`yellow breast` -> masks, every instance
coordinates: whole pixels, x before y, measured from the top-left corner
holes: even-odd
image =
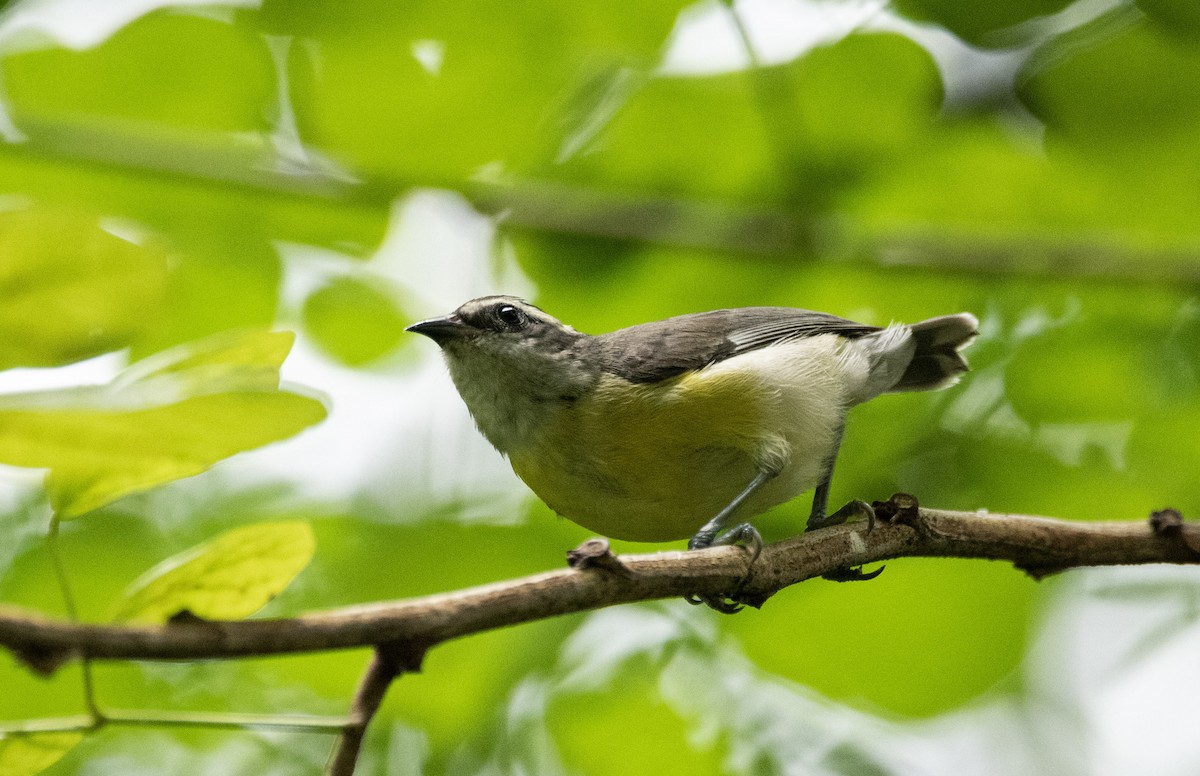
[[[754,476],[764,439],[764,413],[758,390],[744,384],[748,377],[731,374],[717,380],[703,373],[693,373],[661,383],[642,385],[605,375],[597,389],[568,408],[562,408],[533,444],[509,452],[514,471],[556,512],[607,537],[641,541],[666,541],[690,536],[738,494]]]

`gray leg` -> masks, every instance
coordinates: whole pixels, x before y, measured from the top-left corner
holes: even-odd
[[[700,549],[716,545],[741,544],[749,548],[751,552],[751,564],[756,560],[763,547],[762,537],[750,523],[742,523],[727,529],[728,524],[733,521],[735,512],[755,490],[775,476],[774,472],[760,471],[748,486],[690,539],[688,546],[690,550]],[[743,606],[727,596],[689,595],[684,599],[693,604],[704,604],[717,611],[728,614],[737,613]]]
[[[806,532],[828,526],[841,524],[854,517],[862,517],[868,520],[869,527],[874,527],[874,511],[870,505],[860,500],[853,500],[831,515],[826,515],[833,470],[841,443],[844,430],[844,423],[836,431],[834,449],[827,462],[823,478],[814,492],[812,510],[806,525]]]
[[[761,470],[748,486],[691,538],[688,545],[688,549],[700,549],[716,545],[743,543],[752,548],[755,559],[762,549],[762,540],[757,530],[747,522],[726,530],[736,511],[754,491],[776,475]]]
[[[829,524],[826,513],[832,476],[832,467],[831,465],[824,478],[814,491],[812,509],[806,525],[806,530],[814,530]]]

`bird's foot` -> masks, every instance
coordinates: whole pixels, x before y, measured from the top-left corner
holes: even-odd
[[[874,508],[865,502],[857,499],[848,503],[831,515],[825,516],[814,514],[808,520],[806,531],[811,531],[830,526],[842,524],[855,519],[865,519],[867,523],[867,532],[873,529],[876,517]],[[840,582],[865,581],[876,578],[885,568],[881,567],[871,572],[864,572],[861,567],[847,567],[836,569],[821,576],[828,580]]]
[[[865,519],[867,523],[867,529],[869,533],[874,527],[876,517],[874,508],[869,504],[861,500],[854,499],[832,514],[827,516],[815,513],[811,515],[806,524],[806,531],[811,531],[848,522],[855,518]]]
[[[763,548],[763,541],[761,535],[755,527],[748,523],[742,523],[718,535],[702,530],[690,539],[688,545],[689,550],[702,549],[713,546],[736,545],[742,546],[751,551],[751,564],[757,559]]]
[[[747,573],[739,582],[733,596],[749,577],[749,569],[761,554],[763,547],[763,540],[758,530],[748,523],[742,523],[719,535],[702,530],[689,540],[688,550],[702,549],[713,546],[732,545],[742,546],[750,552],[750,556]],[[710,608],[725,614],[735,614],[745,606],[730,595],[691,594],[684,597],[687,602],[694,605],[704,604]]]

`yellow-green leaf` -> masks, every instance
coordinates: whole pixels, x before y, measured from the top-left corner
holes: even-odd
[[[77,732],[48,732],[46,733],[25,733],[0,735],[0,776],[31,776],[44,770],[60,760],[65,754],[82,740],[84,734]]]
[[[325,418],[325,407],[315,399],[288,392],[259,393],[238,392],[199,397],[163,407],[137,412],[57,412],[45,423],[47,415],[11,413],[0,417],[0,423],[8,422],[41,443],[36,450],[57,460],[46,482],[50,501],[61,518],[74,518],[119,498],[165,483],[201,473],[220,460],[293,435]]]
[[[325,408],[318,399],[279,389],[278,367],[292,342],[291,333],[247,332],[221,335],[165,352],[131,367],[109,385],[0,397],[0,462],[18,466],[50,469],[46,489],[59,517],[73,518],[130,494],[202,472],[224,458],[291,436],[325,418]]]
[[[125,382],[157,375],[181,373],[205,366],[219,366],[227,368],[254,367],[277,370],[282,364],[294,343],[295,335],[287,331],[234,331],[219,333],[184,347],[170,349],[146,358],[126,370],[121,376]]]
[[[235,528],[160,563],[132,583],[114,605],[114,621],[141,623],[163,623],[183,611],[202,618],[227,620],[244,618],[261,608],[282,591],[311,560],[315,547],[312,529],[303,521],[282,521]]]
[[[387,355],[398,346],[409,319],[398,308],[393,295],[363,281],[352,278],[338,278],[311,294],[305,302],[303,312],[304,326],[315,342],[329,355],[350,366],[361,366]]]
[[[124,347],[155,326],[163,314],[167,271],[166,253],[153,245],[138,245],[106,231],[94,214],[69,209],[40,206],[0,213],[0,369],[22,366],[58,366]]]
[[[195,395],[237,390],[273,391],[279,385],[279,369],[294,343],[295,333],[284,331],[236,331],[218,333],[202,340],[154,354],[130,366],[115,379],[111,388],[124,389],[138,386],[145,394],[148,386],[152,386],[163,395]]]

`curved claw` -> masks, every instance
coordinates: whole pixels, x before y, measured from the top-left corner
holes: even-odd
[[[703,604],[714,610],[724,614],[734,614],[742,610],[744,606],[724,597],[718,596],[696,595],[686,595],[684,600],[693,605],[698,605]]]
[[[714,545],[733,545],[742,546],[751,551],[751,564],[758,558],[762,551],[764,543],[760,533],[755,527],[748,523],[743,523],[738,525],[716,538]]]
[[[876,517],[874,508],[863,500],[855,499],[846,504],[831,515],[821,515],[813,514],[807,522],[805,531],[811,531],[830,526],[843,524],[854,518],[861,518],[867,521],[869,533],[874,527]]]
[[[876,570],[869,572],[864,572],[861,567],[847,567],[835,570],[821,576],[823,578],[831,581],[842,582],[866,581],[878,577],[887,566],[882,565]]]

